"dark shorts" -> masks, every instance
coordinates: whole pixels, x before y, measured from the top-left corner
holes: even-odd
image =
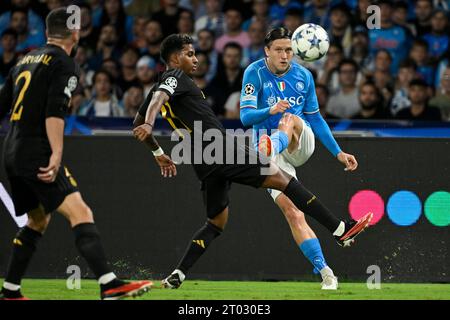
[[[245,164],[243,165],[223,165],[214,171],[203,180],[201,189],[203,193],[203,200],[206,207],[208,218],[212,219],[222,212],[229,205],[229,198],[228,194],[232,183],[237,183],[250,186],[257,188],[261,187],[267,176],[260,173],[264,166],[260,164]]]
[[[50,183],[45,183],[41,181],[36,177],[28,176],[20,176],[16,175],[12,176],[8,175],[11,188],[11,196],[14,204],[16,217],[27,213],[32,210],[38,208],[40,203],[44,208],[46,213],[50,213],[56,210],[63,202],[67,195],[78,191],[77,184],[75,180],[65,166],[61,166],[54,182]]]

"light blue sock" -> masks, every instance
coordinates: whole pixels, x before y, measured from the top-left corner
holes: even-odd
[[[321,270],[327,266],[326,262],[324,258],[320,244],[318,239],[317,238],[313,238],[311,239],[306,240],[299,245],[300,249],[308,260],[309,260],[314,267],[313,273],[318,274]]]
[[[272,141],[272,145],[274,152],[274,154],[278,154],[282,152],[287,148],[289,143],[289,139],[286,133],[282,131],[278,130],[277,132],[273,133],[270,137]]]

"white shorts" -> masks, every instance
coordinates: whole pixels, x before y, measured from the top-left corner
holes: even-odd
[[[287,148],[280,154],[276,155],[274,158],[274,162],[284,171],[293,177],[297,178],[296,173],[296,168],[302,165],[310,158],[314,151],[315,147],[315,137],[313,132],[311,128],[301,119],[303,123],[303,129],[299,139],[298,147],[299,148],[292,153],[289,153]],[[283,192],[273,189],[267,189],[274,201]]]

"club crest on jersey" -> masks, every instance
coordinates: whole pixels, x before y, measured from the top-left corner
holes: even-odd
[[[302,81],[301,83],[300,81],[296,83],[296,87],[297,91],[302,91],[304,89],[304,85]]]
[[[285,82],[283,81],[281,82],[277,82],[278,89],[282,92],[285,90],[286,86]]]
[[[275,96],[270,96],[269,98],[268,96],[267,103],[270,107],[276,104],[277,100]]]

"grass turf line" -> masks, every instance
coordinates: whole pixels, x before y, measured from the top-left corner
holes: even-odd
[[[404,299],[416,299],[421,300],[436,299],[450,300],[450,284],[416,284],[382,283],[380,290],[375,289],[369,290],[365,283],[340,283],[339,291],[321,291],[319,282],[264,282],[242,281],[199,281],[191,280],[184,282],[181,288],[176,290],[160,289],[155,289],[136,299],[147,300],[358,300],[387,299],[391,300]],[[53,280],[25,279],[22,283],[22,293],[32,300],[99,300],[99,288],[96,281],[90,280],[81,280],[81,290],[71,290],[67,289],[65,280]],[[159,286],[158,281],[153,282]]]

